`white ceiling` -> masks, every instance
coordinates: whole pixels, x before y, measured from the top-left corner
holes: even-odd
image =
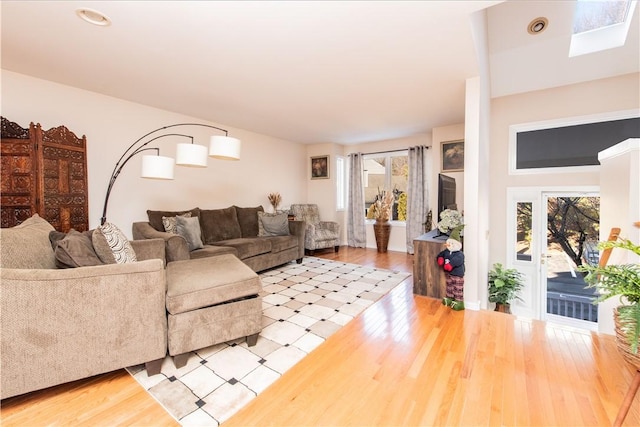
[[[572,59],[567,58],[573,7],[572,1],[257,1],[1,1],[2,35],[1,68],[226,125],[302,143],[333,142],[347,144],[395,138],[427,132],[432,128],[464,122],[464,80],[479,74],[469,15],[488,8],[489,59],[493,97],[640,71],[637,7],[629,42],[622,48]],[[96,9],[113,20],[110,27],[93,26],[77,18],[75,10],[81,7]],[[527,23],[537,16],[547,16],[551,25],[544,33],[533,37],[526,32]]]

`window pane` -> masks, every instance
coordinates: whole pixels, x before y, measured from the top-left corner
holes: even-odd
[[[365,205],[365,209],[368,209],[374,202],[379,190],[381,191],[385,189],[386,171],[386,157],[364,158],[364,185]]]
[[[532,261],[531,245],[532,217],[532,202],[517,202],[517,217],[516,222],[517,226],[516,239],[517,237],[516,251],[517,249],[516,259],[522,261]]]
[[[391,158],[392,169],[391,172],[391,187],[395,196],[395,201],[393,209],[393,220],[406,221],[406,201],[408,178],[408,172],[409,168],[408,163],[408,156],[395,156]]]

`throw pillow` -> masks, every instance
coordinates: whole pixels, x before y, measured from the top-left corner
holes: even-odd
[[[190,251],[197,249],[203,248],[203,245],[201,237],[201,231],[198,217],[193,218],[181,216],[176,216],[176,230],[177,234],[183,237],[187,241]]]
[[[95,251],[98,257],[99,257],[103,264],[116,264],[116,260],[113,252],[104,234],[101,229],[95,229],[92,235],[92,243]]]
[[[164,226],[162,221],[162,217],[170,217],[189,212],[192,216],[196,217],[200,217],[200,210],[198,207],[189,210],[177,211],[159,211],[147,210],[148,219],[151,226],[158,231],[164,231]]]
[[[137,261],[135,252],[129,241],[122,231],[115,225],[107,222],[99,227],[94,231],[94,235],[99,232],[103,235],[115,259],[116,263],[121,264],[135,262]]]
[[[191,217],[191,212],[185,212],[187,213],[177,215],[175,216],[168,216],[170,217],[164,216],[163,215],[162,220],[165,232],[167,232],[173,234],[177,234],[176,227],[176,219],[178,216],[187,217]]]
[[[56,269],[55,256],[49,238],[50,231],[54,230],[53,226],[37,214],[36,214],[14,227],[0,229],[0,265],[5,268],[28,269]]]
[[[237,214],[237,218],[240,226],[241,232],[241,237],[254,237],[258,236],[259,228],[258,212],[264,212],[264,208],[261,206],[245,208],[243,207],[234,206]]]
[[[55,251],[59,242],[66,237],[66,233],[55,230],[51,230],[49,234],[49,239],[53,250]]]
[[[258,212],[259,224],[259,236],[280,236],[289,235],[289,228],[288,215],[284,213],[269,214],[271,213]]]
[[[79,267],[101,265],[103,264],[94,250],[90,236],[90,233],[80,233],[72,228],[62,239],[55,242],[55,260],[58,268],[74,268]],[[53,233],[50,233],[50,240],[54,241],[57,236],[51,239]]]
[[[200,210],[200,216],[203,242],[208,245],[212,245],[219,241],[241,238],[242,234],[235,207],[231,207],[222,209],[204,210]]]

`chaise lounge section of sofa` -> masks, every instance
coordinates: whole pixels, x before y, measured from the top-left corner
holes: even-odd
[[[233,254],[256,272],[262,271],[295,260],[300,264],[304,256],[305,225],[303,221],[287,221],[287,229],[277,235],[266,235],[261,232],[261,218],[271,214],[265,214],[263,206],[253,207],[244,207],[232,206],[222,209],[204,209],[196,208],[184,211],[165,211],[147,210],[149,222],[133,222],[132,233],[135,240],[162,238],[165,242],[166,262],[203,258],[226,254]],[[163,219],[179,216],[186,215],[198,218],[202,247],[191,249],[185,238],[178,234],[166,231]]]

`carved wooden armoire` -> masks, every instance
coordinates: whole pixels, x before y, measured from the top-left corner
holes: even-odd
[[[58,231],[67,232],[72,228],[78,231],[88,231],[88,197],[86,147],[86,137],[79,138],[63,125],[43,132],[40,125],[30,124],[28,129],[1,117],[1,180],[0,193],[1,227],[11,227],[19,224],[36,213],[49,222]]]

